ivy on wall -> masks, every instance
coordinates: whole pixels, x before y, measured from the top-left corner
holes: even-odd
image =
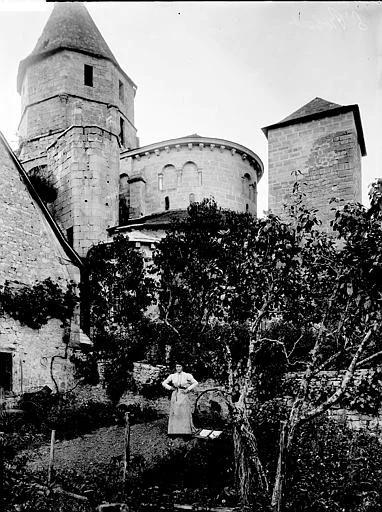
[[[17,286],[13,283],[6,281],[0,291],[0,315],[6,314],[17,320],[22,324],[34,329],[38,329],[47,323],[49,319],[54,318],[62,320],[63,322],[72,316],[77,300],[75,293],[75,282],[69,282],[64,290],[60,283],[53,282],[50,277],[40,282],[36,282],[33,286]]]
[[[55,201],[57,197],[57,191],[55,187],[44,177],[38,174],[30,174],[29,178],[35,188],[43,201],[46,203],[51,203]]]

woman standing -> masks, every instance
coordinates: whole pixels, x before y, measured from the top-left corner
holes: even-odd
[[[165,388],[172,391],[171,402],[168,426],[168,435],[191,435],[195,430],[192,420],[191,404],[188,393],[197,386],[198,383],[191,374],[183,372],[183,368],[181,364],[176,364],[176,372],[165,379],[162,384]]]

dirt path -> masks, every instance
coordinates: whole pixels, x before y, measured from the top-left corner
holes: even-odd
[[[69,440],[55,442],[55,468],[60,469],[75,469],[86,473],[93,466],[100,464],[106,464],[122,457],[123,449],[124,428],[120,426],[106,427],[89,434]],[[172,440],[167,437],[167,419],[161,419],[153,422],[134,425],[131,428],[131,458],[139,459],[144,467],[152,467],[158,461],[167,457],[169,453],[183,447],[187,443],[180,439]],[[40,470],[48,467],[49,453],[49,445],[45,445],[32,452],[27,452],[30,457],[29,468],[33,470]]]

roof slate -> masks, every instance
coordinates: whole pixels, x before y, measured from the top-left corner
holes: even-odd
[[[328,101],[318,97],[317,97],[312,100],[299,109],[280,121],[282,123],[317,113],[322,112],[341,107],[341,105],[334,103]]]
[[[26,70],[29,65],[46,55],[53,53],[62,49],[67,49],[107,59],[115,64],[131,83],[135,87],[134,82],[126,74],[119,65],[114,55],[105,41],[90,15],[86,7],[80,2],[57,2],[54,7],[41,35],[38,40],[31,54],[20,62],[17,81],[18,92],[20,92],[23,79]]]
[[[35,47],[30,55],[32,56],[55,50],[61,48],[67,48],[93,54],[110,60],[117,64],[117,62],[114,56],[91,17],[85,6],[79,2],[56,2],[52,12]]]

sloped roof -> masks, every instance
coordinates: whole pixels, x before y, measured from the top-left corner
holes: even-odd
[[[39,59],[43,56],[57,51],[61,49],[68,49],[107,59],[112,62],[125,74],[121,69],[116,59],[94,22],[85,6],[79,2],[56,2],[51,14],[35,47],[29,56],[20,62],[18,77],[18,89],[20,90],[22,81],[25,71],[29,64]]]
[[[291,120],[296,119],[320,112],[324,112],[336,108],[341,107],[341,105],[334,103],[328,101],[318,97],[316,97],[305,105],[282,120],[281,122],[285,122]]]
[[[268,139],[268,131],[293,124],[301,123],[342,114],[349,112],[353,112],[357,132],[358,140],[360,147],[362,156],[366,156],[366,149],[361,119],[358,105],[341,105],[316,97],[299,109],[277,123],[263,127],[262,131]]]
[[[128,220],[125,225],[121,226],[114,227],[109,229],[109,232],[112,233],[123,231],[136,229],[138,227],[156,229],[162,229],[169,226],[172,222],[176,221],[180,221],[184,219],[189,215],[186,209],[178,209],[176,210],[171,210],[152,214],[142,217]]]
[[[74,249],[70,246],[63,234],[36,190],[30,180],[22,165],[10,147],[2,132],[0,130],[0,142],[5,148],[16,167],[19,173],[21,180],[25,185],[32,199],[37,204],[61,246],[68,257],[74,265],[80,268],[84,265],[81,259]]]
[[[103,57],[113,61],[117,63],[116,59],[95,24],[86,8],[82,3],[76,2],[60,2],[55,4],[53,10],[31,55],[35,55],[51,51],[60,48],[70,48]]]

